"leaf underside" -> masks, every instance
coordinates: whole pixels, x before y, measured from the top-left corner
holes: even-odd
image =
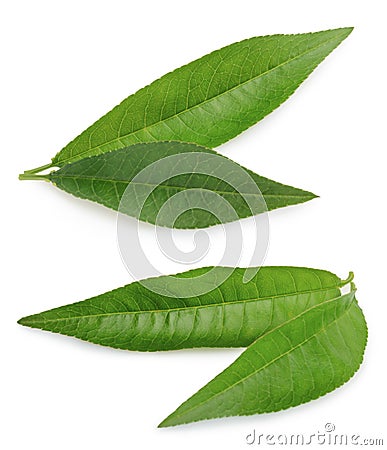
[[[151,291],[140,282],[136,282],[90,299],[21,319],[20,324],[73,336],[95,343],[128,350],[153,351],[200,347],[243,347],[252,343],[257,336],[307,308],[339,294],[340,279],[327,271],[293,267],[263,267],[245,284],[242,279],[247,269],[237,268],[212,267],[192,270],[176,276],[162,276],[150,280],[158,288]],[[190,292],[197,292],[198,283],[208,283],[208,279],[202,276],[211,270],[211,280],[226,279],[218,287],[203,295],[181,298]],[[165,295],[155,293],[165,291]],[[150,290],[152,285],[147,279]]]
[[[316,197],[314,194],[270,180],[240,166],[231,160],[211,150],[192,144],[177,142],[140,144],[85,159],[69,164],[47,176],[57,187],[78,197],[94,201],[131,216],[150,223],[175,228],[199,228],[233,221],[285,206],[306,202]]]
[[[52,166],[61,166],[85,157],[99,154],[137,143],[174,140],[193,143],[213,148],[231,139],[263,118],[285,101],[326,56],[350,34],[353,28],[341,28],[313,33],[254,37],[222,48],[167,74],[123,101],[62,149],[52,160]]]

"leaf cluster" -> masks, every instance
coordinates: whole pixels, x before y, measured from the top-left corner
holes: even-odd
[[[351,27],[313,33],[256,37],[224,47],[165,75],[127,98],[77,137],[53,157],[49,164],[25,172],[18,177],[25,180],[42,179],[77,197],[93,201],[146,222],[172,228],[201,228],[237,220],[286,206],[305,202],[317,197],[310,192],[268,179],[215,152],[213,148],[233,138],[262,119],[285,101],[333,49],[351,33]],[[299,405],[332,391],[350,379],[360,366],[367,340],[367,325],[356,299],[352,273],[346,281],[327,271],[300,267],[279,267],[243,268],[209,267],[170,276],[164,276],[133,283],[92,298],[19,319],[19,324],[78,338],[92,343],[120,349],[140,351],[160,351],[207,347],[241,347],[246,348],[233,363],[180,406],[158,426],[164,427],[220,417],[271,412]],[[341,290],[348,283],[351,289],[344,295]]]

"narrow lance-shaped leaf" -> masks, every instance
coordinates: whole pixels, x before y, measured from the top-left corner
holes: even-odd
[[[335,275],[327,271],[295,267],[261,267],[248,282],[244,282],[244,275],[255,268],[246,269],[240,268],[212,267],[197,269],[173,276],[164,276],[133,283],[90,299],[20,319],[19,324],[72,336],[94,343],[121,349],[144,351],[168,350],[198,347],[241,347],[248,346],[264,333],[297,316],[307,309],[340,295],[340,287],[353,277],[343,282]]]
[[[358,369],[362,360],[367,338],[367,329],[363,314],[354,298],[354,292],[338,297],[313,306],[299,315],[291,318],[258,338],[237,360],[189,399],[158,426],[164,427],[202,420],[228,416],[245,415],[278,411],[304,403],[317,398],[333,390],[349,380]]]
[[[211,148],[215,147],[231,139],[267,115],[285,101],[326,56],[350,34],[353,28],[342,28],[313,33],[254,37],[228,46],[213,52],[166,75],[130,96],[77,137],[59,152],[48,165],[28,172],[35,172],[43,168],[63,165],[90,156],[99,154],[141,142],[176,140],[195,143]]]
[[[307,201],[316,197],[314,194],[264,178],[211,150],[192,144],[177,142],[138,144],[133,146],[77,161],[47,175],[29,175],[29,177],[50,180],[58,187],[78,197],[91,200],[141,220],[164,226],[178,228],[199,228],[233,221],[265,212],[274,209]]]

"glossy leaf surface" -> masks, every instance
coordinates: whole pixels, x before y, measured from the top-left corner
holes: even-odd
[[[51,166],[61,166],[85,157],[99,154],[141,142],[176,140],[195,143],[206,147],[213,148],[233,138],[263,118],[287,99],[324,58],[350,34],[353,28],[341,28],[322,32],[288,35],[278,35],[254,37],[222,48],[169,73],[130,96],[73,140],[53,158]]]

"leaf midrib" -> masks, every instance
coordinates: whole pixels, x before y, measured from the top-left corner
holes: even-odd
[[[230,302],[224,302],[205,305],[201,305],[185,306],[180,308],[160,309],[149,310],[116,312],[81,315],[64,318],[46,319],[39,319],[30,321],[29,323],[40,322],[56,322],[68,320],[73,320],[102,317],[107,317],[119,315],[130,315],[154,313],[168,313],[178,311],[191,310],[204,309],[214,307],[218,307],[243,303],[251,303],[257,301],[263,301],[274,300],[279,298],[295,296],[313,293],[317,293],[327,291],[335,288],[339,288],[339,286],[330,286],[330,287],[301,291],[285,294],[276,295],[264,297],[256,297]]]
[[[105,178],[99,178],[91,176],[77,175],[60,175],[62,174],[55,175],[55,172],[52,177],[51,175],[49,180],[55,183],[55,179],[60,179],[58,178],[67,179],[78,179],[94,181],[99,182],[103,182],[118,183],[150,187],[154,190],[161,187],[165,189],[174,189],[182,191],[192,189],[199,189],[217,193],[224,195],[251,196],[260,197],[261,195],[264,197],[313,197],[314,195],[306,191],[302,194],[297,195],[295,194],[290,195],[288,194],[267,194],[263,193],[259,194],[253,193],[238,192],[215,190],[204,188],[185,186],[178,186],[159,184],[158,185],[154,184],[137,182],[133,182],[130,180],[120,180]],[[287,186],[280,183],[274,182],[278,185],[283,186]]]
[[[265,76],[275,70],[297,59],[301,58],[307,54],[312,52],[328,43],[337,39],[337,36],[333,37],[323,42],[294,57],[289,59],[274,67],[260,74],[234,86],[233,87],[204,100],[189,108],[186,108],[170,116],[157,121],[148,126],[137,129],[127,134],[122,135],[97,146],[89,148],[87,150],[77,153],[76,158],[80,157],[85,154],[97,149],[102,149],[103,146],[120,141],[122,138],[126,138],[140,131],[145,131],[153,127],[194,109],[201,107],[206,104],[247,84]],[[73,152],[71,150],[71,156],[64,159],[54,160],[63,164],[74,158]],[[102,126],[104,122],[101,123],[92,133],[98,130]],[[152,85],[155,81],[146,87],[141,89],[145,89]],[[129,98],[137,94],[133,93]]]

